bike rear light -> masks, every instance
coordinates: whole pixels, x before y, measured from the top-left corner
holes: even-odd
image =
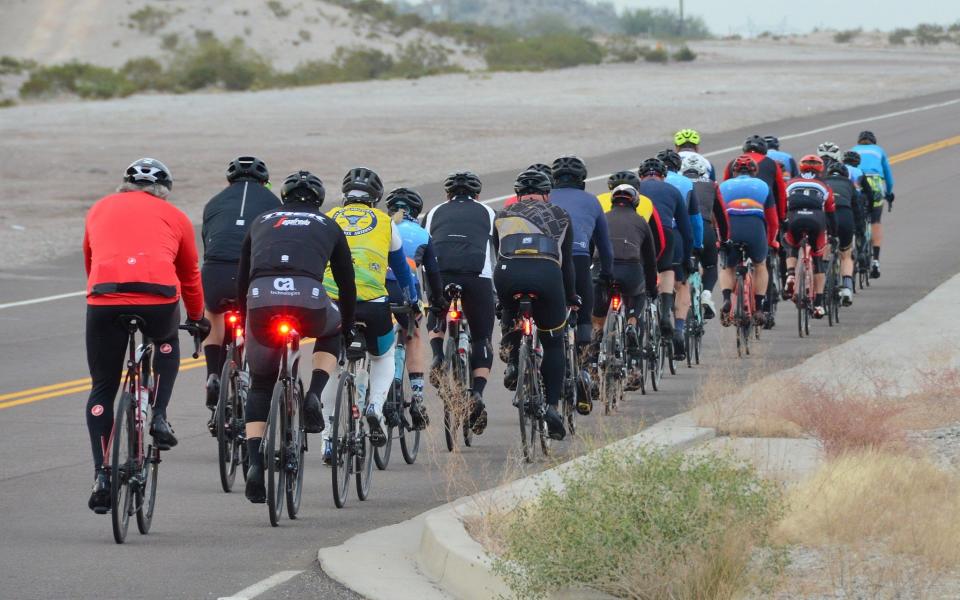
[[[230,325],[235,326],[239,321],[239,315],[236,313],[227,313],[226,319],[227,321]]]
[[[293,323],[286,320],[282,320],[277,323],[276,329],[278,334],[285,337],[294,329]]]
[[[619,311],[622,303],[622,298],[618,295],[614,295],[611,300],[611,306],[614,311]]]
[[[237,338],[241,338],[243,335],[243,328],[238,326],[234,328],[234,337]]]
[[[522,329],[523,335],[528,336],[532,335],[532,330],[533,326],[532,319],[528,318],[524,318],[522,321]]]
[[[459,311],[455,309],[450,309],[449,314],[448,312],[450,320],[455,321],[459,319],[461,315],[460,311]]]

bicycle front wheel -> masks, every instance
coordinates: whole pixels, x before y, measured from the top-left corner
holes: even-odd
[[[110,471],[111,475],[111,519],[114,538],[117,544],[124,543],[128,530],[130,517],[133,512],[133,504],[137,483],[140,473],[136,427],[134,412],[139,409],[132,394],[124,390],[118,403],[113,429],[111,443]]]
[[[331,467],[333,498],[337,508],[342,508],[346,503],[349,481],[353,466],[352,440],[356,423],[351,414],[353,407],[352,401],[355,391],[353,376],[344,370],[339,377],[335,406],[333,429],[331,433]]]
[[[285,385],[279,381],[274,386],[267,422],[262,440],[263,462],[265,470],[269,519],[272,526],[277,527],[282,514],[284,498],[284,483],[285,461],[284,457],[282,416],[280,413],[285,394]]]

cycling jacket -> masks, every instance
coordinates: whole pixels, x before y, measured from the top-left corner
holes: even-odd
[[[83,251],[87,276],[87,303],[91,305],[151,305],[177,302],[182,296],[188,318],[197,320],[203,317],[203,295],[193,228],[189,219],[182,211],[167,201],[141,191],[132,191],[107,195],[92,206],[86,217]]]
[[[395,223],[395,228],[401,238],[405,256],[413,277],[417,276],[418,269],[422,266],[426,276],[429,290],[433,293],[438,293],[442,288],[438,265],[429,234],[416,220],[408,216],[404,216],[400,223]],[[397,280],[392,268],[388,268],[387,275],[387,280]],[[431,304],[436,304],[439,298],[431,298]]]
[[[652,201],[647,197],[643,195],[638,195],[639,202],[635,212],[646,220],[652,233],[657,260],[661,257],[666,243],[664,230],[661,219],[654,206]],[[611,201],[612,193],[606,192],[597,197],[605,214],[609,213],[612,207]],[[610,227],[610,222],[608,217],[608,231]]]
[[[204,249],[203,262],[237,263],[239,259],[242,242],[255,217],[267,211],[277,209],[280,205],[279,199],[268,189],[259,183],[251,181],[238,181],[231,184],[211,199],[204,208],[201,233]]]
[[[833,191],[835,207],[849,209],[853,212],[855,223],[860,223],[864,217],[861,208],[860,194],[852,181],[847,177],[840,175],[832,175],[824,178],[824,182]]]
[[[684,256],[690,256],[694,246],[693,232],[690,220],[689,207],[675,187],[662,180],[648,177],[640,182],[639,193],[650,198],[661,218],[664,227],[670,227],[679,232],[683,240],[684,248]]]
[[[607,229],[607,224],[599,202],[595,196],[583,190],[575,188],[559,188],[552,191],[549,198],[550,202],[566,211],[570,218],[573,230],[573,256],[592,256],[591,244],[595,245],[601,259],[601,270],[605,273],[610,273],[612,266],[612,249]]]
[[[701,217],[707,226],[716,227],[719,231],[721,240],[726,238],[729,226],[719,185],[715,181],[694,181],[693,195],[700,209]]]
[[[765,182],[769,187],[773,196],[780,220],[784,219],[786,215],[786,198],[785,181],[783,175],[783,171],[779,163],[768,156],[755,152],[749,152],[744,154],[752,159],[758,164],[758,172],[757,177]],[[724,173],[724,180],[731,179],[731,167],[733,160],[727,166]]]
[[[703,220],[695,197],[691,197],[693,189],[693,181],[677,172],[669,171],[664,181],[675,187],[680,192],[688,210],[693,238],[693,248],[702,248],[703,244]]]
[[[875,144],[855,145],[851,150],[860,154],[861,160],[859,167],[865,175],[878,175],[882,176],[886,184],[886,191],[892,194],[894,186],[894,180],[887,155],[883,148]]]
[[[758,219],[765,222],[768,242],[772,246],[776,240],[779,227],[779,220],[778,211],[769,185],[761,179],[744,174],[735,178],[729,179],[720,184],[720,193],[726,215],[731,221],[735,219]]]
[[[493,259],[492,240],[496,215],[492,209],[467,196],[458,196],[434,207],[424,219],[424,227],[431,237],[440,272],[454,274],[472,274],[491,280]]]
[[[646,290],[656,289],[657,268],[653,234],[646,220],[629,207],[621,205],[615,205],[605,214],[613,247],[615,264],[630,264],[642,269],[647,283]]]
[[[779,150],[768,150],[767,155],[766,156],[774,160],[780,164],[782,173],[782,178],[786,181],[795,177],[799,176],[799,170],[796,162],[793,156],[786,152]]]

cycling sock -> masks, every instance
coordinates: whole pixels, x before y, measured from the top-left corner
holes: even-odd
[[[730,301],[732,294],[732,290],[727,289],[723,289],[725,290],[722,290],[722,297],[724,301],[725,302]]]
[[[338,384],[334,385],[328,385],[324,386],[320,395],[321,405],[321,411],[323,415],[324,423],[327,425],[323,433],[325,439],[329,439],[332,431],[333,416],[335,408]]]
[[[248,438],[247,443],[247,453],[251,467],[263,467],[263,464],[261,450],[261,446],[262,438]]]
[[[421,399],[423,398],[424,384],[424,374],[421,372],[412,372],[408,375],[411,391],[411,397]]]
[[[442,357],[443,353],[443,348],[444,338],[440,337],[430,340],[430,346],[433,353],[434,358]]]
[[[764,305],[765,301],[765,295],[761,294],[755,294],[755,305],[759,310],[763,310]]]
[[[219,376],[221,368],[220,361],[222,346],[218,344],[212,344],[203,346],[203,352],[206,364],[207,371],[207,375],[217,375]]]
[[[680,337],[684,336],[685,319],[675,318],[675,330]]]
[[[872,255],[874,260],[879,260],[881,247],[879,246],[873,246],[872,249]]]
[[[843,279],[843,286],[847,288],[852,288],[854,283],[853,278],[852,276],[844,276]]]
[[[487,379],[484,377],[474,376],[473,381],[472,391],[477,393],[482,396],[487,382]]]
[[[788,268],[786,271],[786,273],[787,277],[791,276],[795,276],[795,268]]]
[[[313,393],[320,399],[323,390],[330,379],[330,374],[322,369],[313,369],[312,375],[308,391]]]
[[[821,294],[816,294],[815,297],[814,304],[818,306],[822,305],[823,304],[824,294],[820,293]]]
[[[383,354],[378,356],[371,355],[369,363],[369,402],[376,405],[378,411],[382,409],[391,387],[393,385],[396,368],[395,361],[395,346],[391,345],[387,351]]]

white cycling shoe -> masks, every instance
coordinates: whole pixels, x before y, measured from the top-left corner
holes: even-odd
[[[716,315],[716,306],[712,299],[712,294],[710,290],[704,290],[701,294],[701,302],[703,309],[703,315],[704,319],[713,319]]]

